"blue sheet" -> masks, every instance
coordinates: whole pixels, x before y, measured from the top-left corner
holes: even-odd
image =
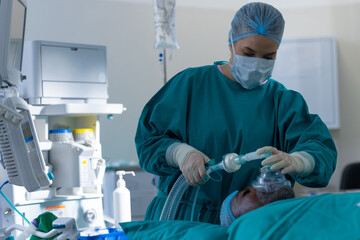
[[[222,226],[213,224],[197,222],[185,221],[157,221],[151,220],[149,221],[144,221],[121,223],[120,224],[127,236],[131,240],[159,240],[163,239],[170,240],[217,240],[227,239],[227,227]]]
[[[248,213],[234,221],[228,230],[229,235],[229,239],[324,239],[360,239],[360,193],[343,193],[341,194],[328,194],[312,197],[298,198],[278,201]]]
[[[122,223],[120,224],[123,229],[130,240],[143,239],[149,240],[154,239],[158,240],[165,239],[197,240],[248,239],[254,240],[259,239],[329,239],[360,239],[360,193],[344,193],[340,194],[326,194],[318,196],[283,200],[275,202],[250,212],[242,216],[234,221],[229,228],[213,224],[185,221],[145,221]]]

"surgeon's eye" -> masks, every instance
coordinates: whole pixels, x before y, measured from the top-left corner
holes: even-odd
[[[243,54],[248,57],[252,57],[255,55],[252,53],[244,51]]]
[[[276,56],[276,52],[272,52],[274,53],[270,53],[263,56],[264,59],[273,60],[274,60]]]

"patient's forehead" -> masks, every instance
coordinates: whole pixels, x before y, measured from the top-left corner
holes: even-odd
[[[248,212],[258,208],[266,204],[266,202],[264,202],[264,193],[262,193],[258,191],[254,188],[250,186],[238,192],[235,196],[231,202],[231,210],[233,214],[236,218]],[[272,193],[266,193],[269,194],[274,194]]]

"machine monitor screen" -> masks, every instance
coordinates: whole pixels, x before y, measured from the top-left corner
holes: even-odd
[[[20,0],[0,0],[0,82],[2,87],[5,83],[8,85],[18,85],[21,81],[21,68],[23,47],[25,26],[26,14],[26,7],[24,3]]]
[[[13,66],[20,71],[21,71],[21,65],[24,35],[25,25],[25,19],[26,9],[23,3],[19,1],[15,0],[13,5],[11,22],[12,22],[11,26],[10,37],[10,47],[9,62],[13,64],[10,64]]]

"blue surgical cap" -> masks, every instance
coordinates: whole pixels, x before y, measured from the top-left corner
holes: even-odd
[[[231,23],[231,28],[229,34],[229,46],[231,43],[231,35],[233,42],[235,42],[240,39],[250,36],[264,35],[273,39],[280,45],[284,29],[285,22],[283,18],[281,13],[274,7],[268,4],[260,2],[253,2],[245,5],[237,11]]]

